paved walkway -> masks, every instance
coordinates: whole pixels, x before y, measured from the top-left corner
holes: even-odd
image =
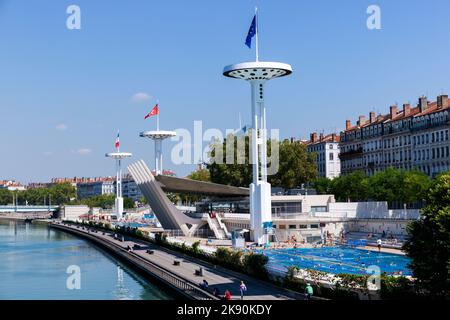
[[[213,288],[218,288],[221,295],[228,289],[232,295],[232,300],[240,300],[239,286],[242,279],[248,288],[244,298],[246,300],[282,300],[301,299],[303,296],[276,286],[266,282],[216,266],[196,260],[180,253],[174,252],[146,242],[125,237],[125,241],[115,240],[113,232],[105,232],[104,236],[102,230],[97,233],[89,233],[91,234],[125,248],[132,247],[136,244],[140,245],[141,249],[132,250],[135,254],[177,275],[194,283],[201,283],[204,279],[209,283],[209,287],[208,291],[212,292]],[[195,271],[201,266],[203,269],[203,276],[196,276]],[[173,263],[175,259],[181,261],[181,265],[176,267]],[[153,250],[154,254],[149,254],[145,251],[149,249]],[[88,232],[87,231],[72,227],[78,231]]]

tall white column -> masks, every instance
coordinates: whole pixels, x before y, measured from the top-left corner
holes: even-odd
[[[267,142],[265,117],[264,96],[264,80],[255,80],[251,82],[252,104],[252,150],[253,172],[253,182],[250,186],[250,205],[252,214],[251,217],[251,228],[253,232],[253,239],[260,244],[267,243],[268,237],[265,233],[264,223],[268,223],[272,221],[271,212],[271,186],[267,181]]]
[[[162,174],[162,140],[160,139],[156,139],[155,142],[155,171],[156,175]]]

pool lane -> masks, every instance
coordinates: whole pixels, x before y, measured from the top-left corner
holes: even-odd
[[[370,265],[380,267],[381,273],[385,272],[390,275],[401,274],[406,276],[412,274],[408,267],[410,259],[404,256],[387,253],[382,253],[367,250],[344,247],[327,247],[323,248],[302,248],[280,249],[272,249],[259,251],[269,257],[269,267],[286,269],[291,266],[296,266],[302,269],[312,269],[335,274],[344,273],[360,275],[367,274],[367,269]]]

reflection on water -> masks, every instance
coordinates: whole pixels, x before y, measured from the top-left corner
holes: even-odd
[[[169,295],[113,258],[108,254],[83,240],[62,232],[39,225],[0,220],[0,299],[31,299],[70,300],[74,299],[93,300],[149,300],[170,299]],[[66,274],[67,268],[72,265],[79,266],[81,271],[81,290],[69,290],[66,286],[66,281],[71,274]]]

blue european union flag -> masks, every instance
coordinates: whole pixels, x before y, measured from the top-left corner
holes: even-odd
[[[252,39],[256,34],[257,29],[256,20],[256,14],[253,19],[249,30],[247,35],[245,44],[250,48],[251,48],[251,45]]]

